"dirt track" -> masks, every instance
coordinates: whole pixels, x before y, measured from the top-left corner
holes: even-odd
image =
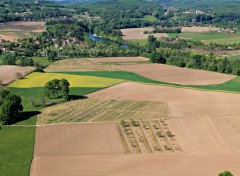
[[[34,157],[33,162],[31,176],[51,176],[55,175],[60,176],[131,176],[154,176],[158,175],[169,176],[217,176],[221,171],[229,170],[236,176],[240,175],[240,153],[207,154],[172,154],[140,154],[118,155],[80,155],[54,156],[48,156]]]
[[[140,100],[165,102],[169,105],[170,115],[177,116],[183,116],[202,115],[229,114],[240,113],[240,107],[239,109],[240,99],[240,95],[236,94],[225,93],[204,91],[195,90],[179,88],[163,86],[149,85],[142,84],[138,83],[126,82],[88,95],[90,97],[112,99]]]
[[[24,76],[25,75],[32,71],[35,68],[31,67],[23,67],[15,66],[4,65],[0,66],[0,78],[3,82],[3,84],[8,84],[14,80],[18,78],[16,78],[16,73],[19,72]]]
[[[133,72],[148,78],[159,81],[187,85],[203,85],[216,84],[220,84],[232,79],[236,76],[219,73],[201,70],[199,70],[184,68],[162,64],[133,64],[131,65],[119,65],[118,67],[125,70]]]
[[[141,61],[146,61],[150,60],[148,58],[140,57],[105,57],[103,58],[89,58],[89,60],[96,62],[104,62],[102,63],[107,62],[126,62]]]

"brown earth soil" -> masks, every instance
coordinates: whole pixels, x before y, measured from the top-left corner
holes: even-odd
[[[121,69],[125,70],[130,71],[148,78],[159,81],[173,83],[185,85],[202,85],[219,84],[223,83],[232,79],[236,77],[237,76],[225,74],[207,71],[184,68],[162,64],[132,64],[130,65],[119,65],[118,67]]]
[[[92,123],[90,124],[86,123],[84,124],[64,124],[56,125],[38,126],[36,129],[35,145],[34,152],[34,156],[51,156],[74,155],[95,154],[124,153],[124,151],[118,131],[115,123]]]
[[[185,117],[190,115],[205,115],[228,114],[233,114],[240,113],[240,107],[239,109],[240,99],[240,94],[234,94],[217,92],[213,92],[196,90],[180,88],[152,85],[141,84],[139,83],[126,82],[94,93],[88,95],[88,97],[95,97],[109,99],[118,99],[133,100],[156,101],[163,102],[167,103],[169,107],[170,115],[175,116],[181,116]]]
[[[76,155],[54,156],[34,156],[31,172],[31,176],[51,176],[55,175],[60,176],[131,176],[154,176],[158,175],[171,176],[217,176],[221,171],[230,170],[235,176],[240,175],[240,153],[223,153],[221,154],[217,153],[197,154],[175,153],[168,153],[164,154],[131,154],[123,155],[125,154],[115,155],[111,154],[105,155]]]
[[[16,21],[14,22],[10,22],[3,24],[5,25],[20,26],[20,25],[25,26],[35,26],[39,28],[42,28],[44,26],[45,22],[30,22],[20,21]]]
[[[240,152],[240,125],[239,127],[240,120],[240,113],[235,115],[226,115],[212,116],[206,117],[190,118],[172,119],[167,121],[170,128],[175,135],[177,140],[180,144],[184,152],[189,152],[193,153],[212,152],[210,153],[217,152]]]
[[[18,41],[16,40],[20,38],[19,37],[13,33],[9,32],[5,34],[0,34],[0,39],[1,39],[12,42]]]
[[[104,58],[89,58],[89,60],[96,62],[104,62],[102,63],[107,62],[127,62],[142,61],[149,61],[149,59],[148,58],[140,57],[106,57]]]
[[[78,59],[66,59],[55,62],[49,66],[45,69],[46,72],[50,72],[67,71],[114,71],[119,70],[118,68],[111,65],[102,64],[100,63],[94,62],[88,59],[76,58]]]
[[[16,39],[24,38],[24,36],[29,35],[31,35],[32,32],[37,33],[39,33],[45,31],[44,27],[45,23],[46,22],[28,22],[20,21],[18,22],[10,22],[3,24],[2,22],[0,25],[0,33],[1,31],[0,39],[3,39],[8,41],[15,42],[18,40]]]
[[[181,31],[184,32],[197,32],[201,33],[205,32],[218,31],[219,29],[218,28],[206,27],[192,26],[194,27],[181,27]]]
[[[16,74],[18,72],[22,74],[22,76],[24,76],[30,72],[34,70],[34,68],[32,67],[23,67],[15,66],[4,65],[0,66],[0,81],[1,79],[4,85],[8,84],[17,79]]]
[[[156,38],[169,37],[166,33],[161,33],[149,34],[145,34],[142,32],[147,31],[151,31],[155,28],[151,27],[148,27],[150,28],[135,28],[121,29],[121,31],[123,35],[123,39],[127,40],[136,39],[147,39],[149,35],[152,35],[156,37]]]

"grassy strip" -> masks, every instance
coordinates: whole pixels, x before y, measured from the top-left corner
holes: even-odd
[[[35,131],[35,127],[31,126],[32,127],[27,127],[7,126],[3,126],[1,130],[0,131],[0,144],[1,142],[0,149],[0,175],[5,176],[14,176],[19,175],[24,176],[28,176],[30,171],[31,164],[34,146]]]
[[[136,82],[151,84],[159,85],[163,85],[182,88],[187,88],[199,90],[212,91],[225,92],[236,93],[240,93],[240,77],[237,77],[233,79],[222,84],[210,85],[185,85],[175,84],[163,82],[152,80],[142,76],[136,74],[131,72],[123,71],[103,71],[99,72],[98,71],[94,72],[64,72],[64,74],[86,75],[90,76],[94,76],[101,77],[118,79]]]
[[[42,106],[42,100],[44,96],[45,102],[47,104],[49,104],[51,102],[56,104],[62,101],[62,99],[50,99],[45,96],[44,95],[44,89],[43,87],[25,88],[21,88],[9,87],[8,90],[14,94],[15,94],[21,97],[24,108],[24,110],[35,111],[43,108],[45,106]],[[79,87],[73,87],[75,88],[70,88],[70,98],[73,99],[77,99],[84,95],[103,89],[103,87],[96,88],[88,87],[90,88],[84,87],[85,88]],[[30,98],[33,98],[35,106],[33,107],[30,101]]]

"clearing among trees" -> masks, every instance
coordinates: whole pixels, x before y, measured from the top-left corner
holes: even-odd
[[[111,65],[102,64],[100,63],[94,62],[89,59],[77,58],[73,58],[75,59],[66,59],[55,62],[49,66],[44,70],[47,72],[56,72],[73,71],[71,72],[78,71],[114,71],[119,70],[119,69]]]
[[[159,119],[159,118],[163,119],[168,118],[169,113],[167,104],[160,102],[140,101],[118,100],[106,100],[94,98],[94,99],[90,98],[86,99],[69,102],[51,107],[43,109],[41,114],[37,117],[37,124],[42,124],[40,125],[54,123],[72,122],[107,121],[118,121],[123,119],[126,120],[133,119],[137,120],[140,119],[144,120],[153,119]]]
[[[162,33],[148,34],[144,34],[144,31],[151,31],[155,28],[151,27],[148,27],[150,28],[133,28],[121,29],[121,31],[123,35],[123,39],[125,40],[142,39],[148,39],[148,36],[151,35],[152,35],[157,38],[168,37],[169,37],[166,33]]]
[[[155,80],[163,82],[173,83],[185,85],[202,85],[219,84],[223,83],[232,79],[236,77],[237,76],[225,74],[207,71],[184,68],[162,64],[132,64],[130,65],[119,65],[118,67],[124,70],[130,71],[145,77]]]
[[[35,69],[32,67],[22,67],[16,66],[4,65],[0,65],[0,80],[1,80],[3,85],[6,85],[17,79],[18,79],[18,74],[20,77],[20,73],[22,77],[23,77]]]
[[[138,62],[143,61],[149,61],[149,59],[148,58],[140,57],[107,57],[103,58],[89,58],[89,60],[96,62],[103,62],[101,63],[107,62],[111,62],[109,63],[114,62],[135,62],[140,61]]]
[[[125,82],[109,88],[87,95],[91,98],[97,98],[125,100],[151,101],[160,102],[164,102],[168,104],[169,111],[171,116],[183,117],[190,116],[212,115],[221,114],[233,114],[240,113],[240,107],[239,109],[240,99],[240,94],[234,94],[218,92],[213,92],[196,90],[164,86],[150,85],[129,82]]]

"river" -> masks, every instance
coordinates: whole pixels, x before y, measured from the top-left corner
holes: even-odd
[[[91,39],[91,40],[102,43],[106,42],[106,40],[101,38],[102,37],[97,36],[93,34],[89,34],[89,36]],[[128,45],[127,44],[121,43],[121,47],[126,48],[128,48]],[[116,43],[115,41],[114,43]]]

